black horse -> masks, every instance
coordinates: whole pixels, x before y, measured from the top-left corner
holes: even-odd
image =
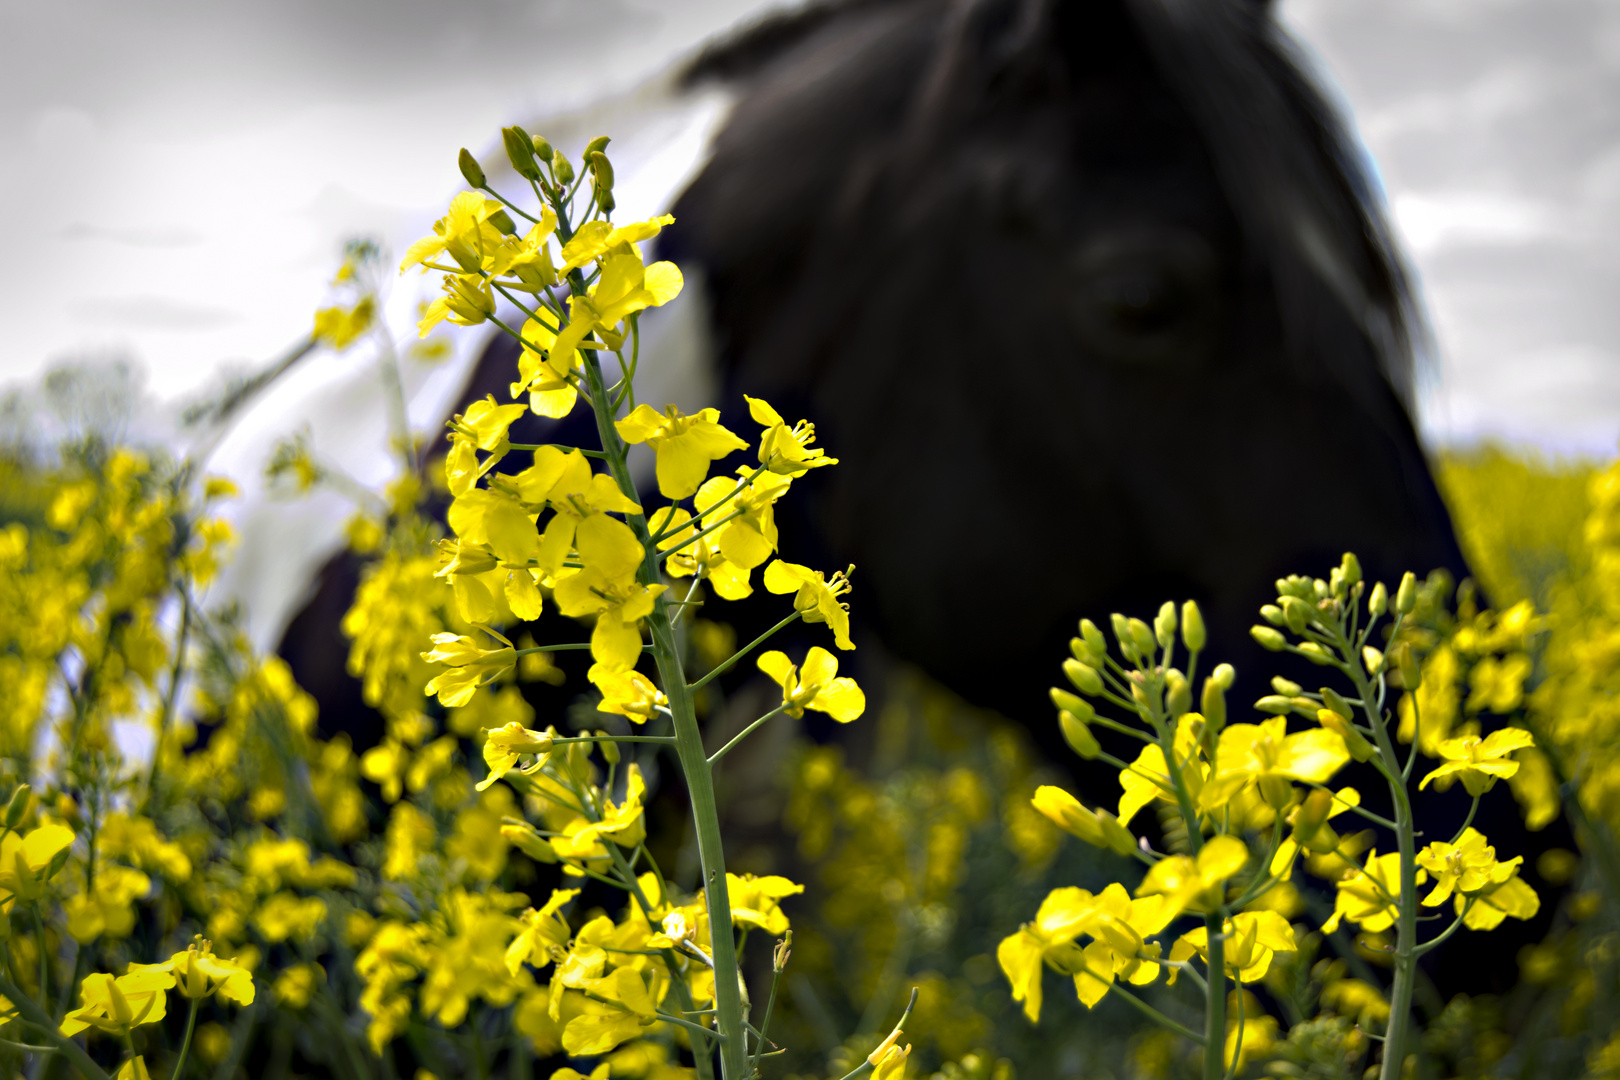
[[[1152,613],[1163,599],[1197,598],[1211,627],[1211,657],[1238,663],[1237,700],[1262,694],[1276,658],[1256,650],[1246,632],[1280,574],[1325,571],[1352,549],[1374,579],[1443,567],[1460,579],[1467,571],[1411,420],[1413,368],[1423,324],[1358,147],[1310,79],[1267,4],[1242,0],[847,0],[775,18],[702,53],[681,75],[683,88],[726,87],[739,101],[659,242],[707,304],[715,362],[735,431],[750,431],[740,394],[766,397],[792,418],[809,417],[840,466],[804,478],[784,506],[784,557],[829,570],[855,563],[856,674],[881,693],[885,657],[908,661],[967,699],[1021,722],[1065,761],[1047,694],[1078,617]],[[335,628],[354,576],[336,567],[332,602],[314,601],[283,647],[302,683],[331,684],[324,715],[359,716],[358,693],[317,672],[342,661]],[[504,394],[516,352],[503,336],[488,348],[465,399]],[[519,441],[570,442],[570,426],[527,417],[512,432]]]
[[[1282,573],[1325,570],[1354,549],[1374,576],[1465,566],[1409,416],[1417,312],[1357,147],[1304,73],[1266,5],[1227,0],[861,0],[784,17],[701,55],[684,78],[729,84],[740,99],[705,168],[678,201],[662,252],[705,283],[724,383],[810,417],[843,465],[817,478],[801,510],[823,564],[859,566],[854,611],[887,647],[975,702],[1050,723],[1044,693],[1079,615],[1153,611],[1164,598],[1197,597],[1211,622],[1216,657],[1254,658],[1245,630]]]

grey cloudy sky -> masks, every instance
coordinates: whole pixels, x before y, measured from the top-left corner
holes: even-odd
[[[0,306],[8,330],[0,354],[0,384],[35,378],[54,359],[125,351],[144,361],[160,397],[194,392],[224,365],[263,361],[305,333],[347,236],[372,232],[400,246],[425,227],[458,184],[453,149],[487,147],[498,126],[633,86],[706,37],[771,5],[768,0],[354,0],[240,0],[236,2],[77,0],[47,4],[0,0],[0,182],[14,253],[0,272]],[[1283,0],[1282,13],[1327,66],[1375,156],[1430,305],[1440,356],[1423,408],[1430,435],[1454,441],[1491,433],[1563,450],[1612,453],[1620,427],[1620,3],[1610,0]]]

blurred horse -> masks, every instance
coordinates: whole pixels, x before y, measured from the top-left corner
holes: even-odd
[[[664,351],[692,358],[715,379],[733,429],[751,434],[740,395],[764,396],[791,418],[809,417],[840,466],[804,477],[782,507],[783,557],[828,571],[855,563],[856,673],[880,694],[891,657],[916,666],[961,696],[1027,725],[1044,749],[1065,759],[1046,694],[1079,616],[1150,615],[1164,599],[1197,598],[1211,628],[1211,658],[1238,663],[1237,700],[1261,694],[1278,658],[1258,652],[1245,631],[1283,573],[1325,574],[1347,549],[1390,585],[1405,569],[1467,571],[1412,422],[1413,370],[1423,325],[1361,150],[1311,79],[1268,4],[1246,0],[846,0],[781,15],[703,51],[667,84],[678,99],[730,102],[702,167],[677,198],[658,254],[683,266],[691,291]],[[306,686],[342,658],[336,620],[352,589],[352,569],[333,568],[336,599],[314,601],[283,644]],[[504,393],[516,347],[499,337],[485,350],[462,401]],[[588,416],[553,423],[528,416],[512,431],[515,441],[588,441]],[[749,629],[752,600],[716,614]]]

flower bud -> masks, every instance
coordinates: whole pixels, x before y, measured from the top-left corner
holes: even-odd
[[[595,734],[604,738],[595,745],[609,765],[617,765],[620,760],[620,751],[617,743],[606,739],[609,733],[605,731],[599,731]]]
[[[31,796],[31,788],[27,783],[17,786],[5,809],[4,822],[6,829],[14,830],[19,826],[25,817],[29,808]]]
[[[1344,697],[1330,687],[1322,687],[1320,691],[1325,706],[1343,717],[1350,718],[1355,715],[1354,709]]]
[[[1278,675],[1271,680],[1271,685],[1276,693],[1290,697],[1302,695],[1303,691],[1301,685]]]
[[[1293,817],[1293,838],[1303,846],[1318,834],[1331,812],[1333,801],[1332,794],[1324,789],[1314,789],[1305,798]]]
[[[468,184],[475,189],[482,188],[486,185],[486,176],[480,165],[467,149],[463,148],[459,152],[458,165],[461,173]]]
[[[1195,653],[1203,650],[1207,642],[1207,633],[1200,609],[1194,601],[1188,600],[1182,606],[1181,617],[1183,642],[1188,650]]]
[[[1089,643],[1078,637],[1070,638],[1070,648],[1072,656],[1077,660],[1088,665],[1099,668],[1103,665],[1106,654],[1093,653]]]
[[[1265,620],[1273,626],[1279,627],[1285,624],[1285,617],[1281,608],[1276,605],[1268,604],[1261,607],[1260,613]]]
[[[1173,668],[1166,672],[1166,707],[1172,717],[1179,717],[1189,712],[1192,707],[1192,691],[1190,683],[1180,671]]]
[[[1306,642],[1298,647],[1300,653],[1312,662],[1321,666],[1332,665],[1335,661],[1333,655],[1324,647],[1314,642]]]
[[[1126,623],[1137,653],[1145,661],[1149,660],[1154,654],[1156,641],[1154,633],[1145,622],[1139,619],[1132,618]]]
[[[505,236],[513,236],[517,234],[517,229],[511,217],[503,209],[490,214],[487,221]]]
[[[521,127],[513,126],[501,129],[504,147],[513,169],[521,176],[532,181],[540,179],[540,171],[535,158],[534,141]]]
[[[1067,710],[1059,712],[1060,729],[1067,744],[1081,757],[1088,760],[1095,759],[1101,752],[1100,745],[1085,722],[1077,715]]]
[[[1049,691],[1050,698],[1056,708],[1072,713],[1083,721],[1089,722],[1095,714],[1094,707],[1084,699],[1070,692],[1053,686]]]
[[[582,154],[582,160],[589,162],[593,154],[603,153],[611,141],[611,137],[604,135],[599,135],[588,142]]]
[[[559,184],[566,186],[573,182],[575,175],[573,167],[565,155],[560,151],[554,151],[554,157],[552,163],[554,173]]]
[[[1340,569],[1341,577],[1347,587],[1352,587],[1362,581],[1362,571],[1357,556],[1351,552],[1345,552],[1342,557]]]
[[[614,174],[612,166],[605,154],[599,151],[587,154],[587,162],[593,174],[596,187],[603,191],[611,190],[614,185]]]
[[[1270,627],[1257,625],[1251,627],[1250,633],[1252,638],[1265,649],[1275,652],[1283,650],[1286,645],[1286,640],[1280,632]]]
[[[1257,785],[1264,802],[1274,810],[1281,811],[1292,802],[1294,793],[1292,784],[1283,774],[1272,772],[1261,774]]]
[[[1205,678],[1201,698],[1201,710],[1211,731],[1217,734],[1226,724],[1226,706],[1224,692],[1225,688],[1214,676]]]
[[[1369,676],[1377,676],[1384,668],[1385,659],[1383,653],[1375,647],[1365,646],[1362,651],[1362,658]]]
[[[1319,703],[1309,697],[1296,696],[1289,699],[1291,710],[1296,714],[1307,719],[1313,719],[1319,707]]]
[[[1306,626],[1312,622],[1315,613],[1311,605],[1296,597],[1284,597],[1281,604],[1285,620],[1288,627],[1296,635],[1302,633]]]
[[[1224,690],[1230,690],[1235,682],[1235,668],[1229,663],[1220,663],[1212,671],[1210,677]]]
[[[1371,616],[1375,618],[1382,616],[1386,612],[1388,605],[1388,596],[1386,588],[1382,582],[1378,582],[1374,586],[1368,601],[1368,609]]]
[[[1135,645],[1127,619],[1121,614],[1115,613],[1110,616],[1111,628],[1118,646],[1128,659],[1133,657],[1135,653]]]
[[[1079,624],[1080,633],[1092,655],[1097,657],[1099,661],[1108,654],[1106,640],[1101,630],[1090,619],[1082,619]]]
[[[1074,686],[1083,693],[1092,696],[1100,694],[1104,688],[1100,673],[1093,667],[1073,659],[1064,660],[1062,667],[1065,674]]]
[[[1153,626],[1154,637],[1160,649],[1169,649],[1173,641],[1177,627],[1177,621],[1175,608],[1173,602],[1167,601],[1161,605],[1155,618]]]
[[[609,213],[616,208],[616,201],[611,190],[597,186],[592,189],[598,206],[604,213]]]
[[[553,161],[554,151],[548,140],[541,136],[534,136],[532,141],[535,156],[540,160],[549,163]]]
[[[1409,614],[1415,607],[1417,598],[1416,593],[1417,586],[1415,575],[1409,571],[1404,574],[1399,585],[1395,603],[1396,611],[1401,615]]]
[[[1254,707],[1258,711],[1272,715],[1286,715],[1293,707],[1291,698],[1278,695],[1266,695],[1256,701]]]
[[[1325,708],[1318,711],[1317,718],[1323,727],[1340,735],[1353,759],[1359,762],[1369,761],[1375,753],[1374,748],[1355,727],[1347,716],[1341,715],[1330,709]]]

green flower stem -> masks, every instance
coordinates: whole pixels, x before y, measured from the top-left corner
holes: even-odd
[[[710,768],[728,753],[752,732],[768,721],[784,712],[787,707],[786,702],[755,720],[707,759]]]
[[[660,1010],[655,1013],[659,1019],[665,1022],[679,1025],[710,1038],[717,1038],[723,1045],[726,1041],[724,1035],[718,1035],[713,1031],[699,1024]]]
[[[688,521],[677,524],[671,522],[652,538],[655,543],[664,540],[669,536],[700,521],[716,512],[748,488],[752,481],[765,471],[768,466],[761,464],[740,480],[732,489],[710,506],[692,516]]]
[[[566,651],[588,651],[591,647],[590,643],[568,643],[566,644],[551,644],[518,649],[514,650],[514,654],[519,657],[533,654]],[[644,651],[650,651],[651,646],[643,646]]]
[[[1203,1080],[1225,1080],[1224,1048],[1226,1019],[1226,997],[1224,967],[1224,921],[1219,914],[1206,915],[1207,953],[1207,972],[1203,1069]]]
[[[599,451],[595,451],[555,444],[508,443],[508,450],[535,452],[540,449],[549,448],[555,449],[565,452],[578,452],[587,458],[604,459],[606,455]]]
[[[1372,723],[1381,761],[1388,781],[1395,812],[1395,830],[1399,855],[1400,879],[1397,900],[1397,938],[1394,956],[1394,975],[1390,998],[1391,1014],[1386,1030],[1379,1080],[1400,1080],[1416,976],[1417,946],[1417,918],[1415,829],[1410,798],[1388,727],[1381,712],[1364,704],[1363,709]],[[1343,665],[1364,703],[1378,699],[1360,663],[1353,662]],[[1348,654],[1349,644],[1341,639],[1342,648]],[[1414,731],[1414,747],[1420,736]]]
[[[1240,985],[1238,997],[1238,1020],[1236,1034],[1236,1041],[1232,1063],[1224,1075],[1224,1080],[1234,1080],[1240,1063],[1246,1017],[1244,997]]]
[[[711,772],[664,597],[659,595],[647,620],[660,679],[668,702],[675,730],[675,748],[688,789],[698,845],[707,908],[711,927],[711,949],[715,967],[715,1007],[720,1042],[721,1074],[724,1080],[744,1080],[747,1074],[743,1012],[723,846]],[[598,432],[611,474],[627,498],[639,498],[625,460],[625,446],[614,427],[596,353],[586,351],[584,364],[588,394],[593,403]],[[659,581],[658,554],[642,514],[626,515],[645,553],[639,578],[645,586]],[[569,278],[576,295],[584,292],[583,279],[576,273]]]
[[[0,1038],[0,1046],[27,1053],[53,1055],[60,1052],[57,1047],[27,1044],[13,1041],[8,1039]]]
[[[1464,821],[1451,841],[1452,844],[1456,844],[1471,824],[1474,818],[1478,808],[1481,796],[1475,795],[1469,811]]]
[[[893,1029],[894,1036],[902,1033],[904,1026],[915,1007],[919,994],[918,989],[913,987],[907,1006]],[[875,1066],[868,1058],[840,1080],[857,1080],[870,1074],[875,1070]]]
[[[664,745],[673,745],[676,740],[671,736],[622,736],[602,735],[600,736],[589,736],[558,738],[552,740],[552,746],[582,743],[600,743],[604,742],[625,743],[648,743]]]
[[[47,947],[44,923],[38,902],[37,901],[30,904],[39,955],[37,985],[40,998],[47,1003],[51,1000],[48,986],[49,964],[49,951]]]
[[[1416,947],[1415,951],[1416,955],[1421,956],[1437,947],[1449,938],[1462,926],[1467,915],[1475,903],[1475,898],[1469,898],[1463,910],[1448,928],[1435,938],[1428,942]]]
[[[765,1051],[765,1047],[769,1040],[766,1036],[772,1019],[783,967],[773,964],[773,976],[761,1025],[756,1033],[757,1037],[755,1052],[751,1064],[752,1069],[757,1071],[759,1062]]]
[[[695,682],[691,683],[687,688],[690,693],[694,693],[707,685],[710,681],[729,670],[740,660],[781,630],[801,617],[801,612],[795,611],[776,624],[742,649],[738,651]]]
[[[189,1051],[195,1026],[195,1022],[201,999],[193,996],[190,1000],[190,1005],[186,1027],[182,1043],[174,1069],[171,1075],[171,1080],[180,1080]]]
[[[4,975],[0,975],[0,994],[10,1000],[23,1020],[41,1031],[57,1048],[63,1057],[89,1080],[109,1080],[107,1075],[74,1040],[60,1034],[59,1029],[46,1012]]]

